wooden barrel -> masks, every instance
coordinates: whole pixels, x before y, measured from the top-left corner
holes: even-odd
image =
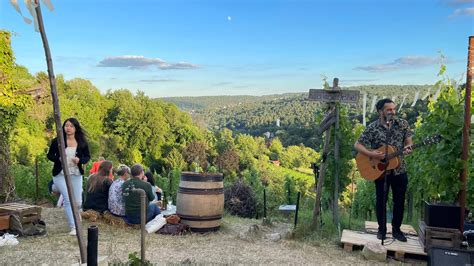
[[[201,232],[214,231],[218,230],[220,226],[224,208],[224,200],[223,175],[219,173],[204,173],[182,172],[177,196],[176,211],[177,215],[181,218],[181,222],[190,226],[191,230],[197,232]]]

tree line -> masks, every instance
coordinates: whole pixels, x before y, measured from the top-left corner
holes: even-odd
[[[311,163],[321,163],[322,136],[318,132],[318,124],[324,116],[325,104],[306,101],[307,94],[291,94],[241,98],[246,100],[234,102],[239,97],[227,96],[225,108],[219,105],[221,97],[200,97],[195,103],[200,106],[190,114],[188,110],[181,110],[167,99],[153,99],[140,92],[134,94],[125,88],[101,93],[90,81],[79,78],[67,80],[61,75],[57,75],[57,82],[62,118],[76,117],[87,130],[92,157],[103,156],[117,164],[142,163],[158,175],[158,183],[176,193],[180,171],[224,172],[226,186],[238,181],[245,182],[253,188],[255,193],[260,193],[265,185],[270,198],[269,208],[288,201],[287,191],[299,191],[311,199],[315,197],[312,189],[316,182],[310,168]],[[53,114],[46,72],[30,74],[27,68],[16,64],[9,43],[9,35],[2,31],[0,35],[5,39],[1,47],[2,93],[0,97],[1,131],[0,169],[11,170],[0,174],[3,195],[13,192],[22,195],[33,196],[35,162],[38,162],[42,195],[47,198],[46,184],[50,179],[51,163],[46,160],[45,154],[51,140],[55,135]],[[444,94],[460,95],[459,90],[445,82],[436,85],[444,88],[437,106],[431,100],[418,101],[414,107],[402,108],[400,115],[409,121],[419,136],[441,129],[448,137],[438,152],[449,154],[451,167],[449,178],[438,176],[436,183],[429,181],[430,169],[437,169],[423,150],[413,156],[412,166],[409,170],[413,176],[423,176],[423,181],[412,185],[423,188],[424,197],[437,198],[435,192],[453,180],[460,164],[456,160],[458,150],[448,148],[460,143],[456,141],[460,133],[461,100]],[[328,177],[333,175],[335,167],[341,167],[339,188],[345,188],[358,173],[354,167],[352,145],[363,129],[359,106],[343,106],[341,112],[342,162],[329,161]],[[358,196],[370,191],[370,187],[357,181],[356,208],[360,214],[370,211],[371,203]],[[330,177],[325,185],[323,206],[330,207],[333,183]],[[381,86],[380,94],[395,95],[394,88],[412,89],[413,95],[417,86]],[[449,128],[438,127],[441,118],[449,117]],[[368,122],[377,120],[377,114],[368,114]],[[471,169],[469,188],[471,192],[474,184]],[[342,193],[341,202],[347,205],[347,194]],[[439,199],[448,199],[447,195],[440,193]],[[449,106],[447,113],[438,110]],[[193,102],[189,97],[181,102]],[[449,165],[443,164],[443,172],[447,169]],[[271,162],[279,161],[280,167]],[[260,196],[257,205],[262,205]],[[468,203],[474,204],[471,196]]]

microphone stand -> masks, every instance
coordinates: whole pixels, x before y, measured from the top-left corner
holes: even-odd
[[[386,131],[385,145],[384,166],[384,170],[382,176],[384,178],[383,195],[383,200],[382,219],[382,223],[384,228],[385,226],[385,236],[387,235],[386,218],[386,203],[388,194],[387,191],[388,190],[387,185],[387,168],[389,163],[388,156],[388,148],[391,129],[390,123],[391,119],[386,121],[387,128]],[[383,247],[384,243],[384,238],[382,234],[381,244]]]

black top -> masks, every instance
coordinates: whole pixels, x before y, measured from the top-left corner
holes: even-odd
[[[364,146],[369,149],[377,149],[382,146],[386,143],[387,127],[378,119],[368,125],[360,137],[358,142]],[[407,121],[403,119],[398,118],[394,118],[394,122],[390,130],[389,142],[388,144],[395,147],[398,150],[402,150],[404,147],[405,140],[410,137],[412,137],[412,132]],[[404,158],[402,155],[402,161],[399,167],[394,170],[395,176],[406,172],[406,168]]]
[[[49,160],[54,162],[53,170],[52,171],[52,175],[55,176],[59,174],[61,172],[62,168],[59,151],[57,138],[54,138],[51,143],[47,156]],[[76,155],[79,159],[78,167],[81,174],[84,175],[84,170],[82,165],[87,163],[90,159],[90,154],[89,149],[87,143],[85,143],[81,148],[78,144],[78,147],[76,149]],[[65,145],[67,148],[67,141],[65,141]]]
[[[86,199],[83,206],[84,210],[86,210],[91,209],[96,211],[102,213],[107,210],[108,210],[108,203],[109,189],[111,185],[111,182],[107,177],[99,188],[98,186],[94,192],[87,192]],[[88,181],[87,191],[89,190],[90,182],[89,183]],[[90,181],[90,177],[89,180]]]

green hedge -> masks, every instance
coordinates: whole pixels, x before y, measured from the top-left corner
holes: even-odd
[[[17,196],[23,199],[29,199],[33,200],[35,199],[42,200],[47,199],[53,202],[55,198],[49,193],[48,188],[48,183],[52,178],[51,170],[52,168],[52,163],[44,156],[38,158],[38,195],[36,195],[36,187],[35,166],[27,166],[19,164],[15,164],[11,166],[10,171],[14,179],[15,185],[15,191]]]

